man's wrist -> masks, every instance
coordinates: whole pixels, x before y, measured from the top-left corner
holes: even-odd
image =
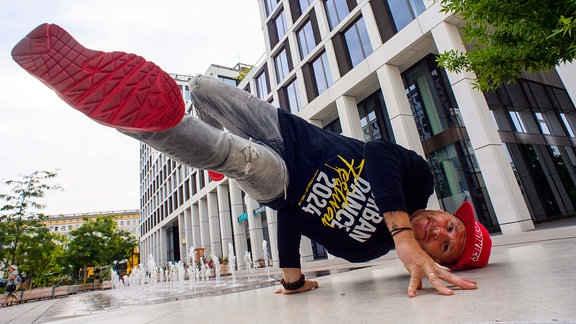
[[[393,228],[390,232],[392,237],[394,237],[399,234],[406,231],[412,231],[412,228],[410,227],[401,227],[397,228]]]
[[[282,286],[287,290],[295,290],[299,289],[304,286],[305,282],[305,275],[303,274],[301,274],[301,276],[299,280],[295,282],[286,282],[283,278],[281,281]]]

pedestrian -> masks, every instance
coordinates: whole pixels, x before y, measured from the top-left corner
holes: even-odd
[[[6,279],[6,288],[5,292],[4,297],[3,307],[12,306],[12,298],[16,299],[17,302],[21,302],[21,299],[16,293],[17,288],[21,285],[21,279],[20,279],[17,265],[13,264],[8,268],[8,275]]]
[[[173,79],[154,64],[136,55],[119,52],[107,53],[84,48],[61,27],[51,24],[43,24],[28,34],[12,51],[13,59],[27,71],[51,88],[67,103],[96,121],[141,141],[186,165],[223,174],[235,180],[244,191],[257,201],[278,211],[278,241],[279,261],[283,276],[282,285],[275,292],[288,294],[307,291],[318,287],[317,281],[305,279],[301,271],[299,245],[302,234],[321,244],[332,254],[353,262],[363,262],[379,257],[394,249],[411,276],[408,291],[410,297],[415,296],[423,278],[427,278],[437,291],[445,295],[454,294],[442,281],[465,289],[476,289],[476,281],[460,277],[440,265],[456,270],[487,265],[491,247],[490,236],[484,227],[475,221],[472,205],[467,201],[453,214],[442,211],[425,210],[428,200],[433,193],[433,176],[426,161],[414,152],[384,140],[364,142],[325,131],[282,109],[278,109],[240,89],[208,77],[196,76],[191,82],[191,95],[197,117],[184,111],[183,99]]]

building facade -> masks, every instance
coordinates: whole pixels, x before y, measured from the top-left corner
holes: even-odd
[[[139,210],[136,209],[132,210],[126,210],[102,212],[80,213],[71,214],[53,215],[48,216],[41,222],[52,232],[62,234],[70,238],[70,232],[80,227],[84,224],[86,219],[92,221],[99,217],[108,216],[113,216],[119,230],[124,230],[133,234],[136,238],[140,238],[140,215]]]
[[[458,27],[464,23],[457,17],[442,13],[439,3],[426,0],[259,0],[266,54],[239,82],[233,80],[245,67],[228,68],[212,66],[206,74],[232,83],[274,105],[289,110],[321,128],[363,140],[382,138],[396,142],[425,156],[435,175],[436,195],[429,203],[429,208],[440,208],[453,212],[465,199],[473,203],[479,221],[492,232],[512,233],[530,230],[537,223],[576,215],[576,153],[574,149],[576,126],[576,68],[572,65],[563,65],[547,73],[527,74],[517,83],[484,93],[475,89],[472,73],[450,73],[436,66],[435,55],[450,49],[465,50]],[[232,180],[210,181],[205,172],[184,167],[142,144],[141,155],[141,253],[152,256],[162,263],[186,259],[193,248],[203,248],[210,254],[227,257],[230,245],[242,265],[242,256],[249,250],[254,260],[263,257],[262,241],[268,242],[272,259],[277,260],[276,241],[276,214],[245,195]],[[328,256],[322,247],[303,237],[301,252],[305,261]],[[186,80],[175,78],[182,88],[185,99],[189,99]]]

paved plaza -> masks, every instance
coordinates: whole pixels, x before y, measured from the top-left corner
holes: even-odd
[[[426,281],[417,298],[409,299],[406,294],[409,277],[394,253],[369,263],[353,265],[339,259],[305,263],[304,270],[310,278],[316,276],[321,288],[307,293],[291,295],[273,295],[274,278],[279,278],[279,269],[272,269],[269,274],[260,269],[251,275],[260,279],[249,284],[229,286],[231,278],[223,278],[218,287],[207,289],[198,286],[176,287],[158,287],[153,291],[145,287],[137,291],[101,291],[77,294],[64,298],[31,302],[0,309],[0,323],[152,323],[156,324],[179,323],[397,323],[576,323],[576,220],[567,220],[543,225],[530,232],[505,236],[495,235],[491,264],[486,268],[467,271],[461,274],[478,280],[479,289],[470,291],[457,290],[454,296],[439,296]],[[241,282],[248,275],[239,273],[237,281]]]

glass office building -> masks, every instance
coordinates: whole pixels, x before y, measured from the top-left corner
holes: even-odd
[[[465,50],[458,28],[461,20],[441,13],[439,3],[422,0],[259,0],[266,53],[240,82],[234,78],[248,66],[229,68],[213,65],[206,74],[234,84],[260,98],[300,116],[312,123],[327,130],[363,140],[382,138],[390,140],[416,151],[427,159],[435,176],[435,196],[429,200],[429,207],[454,211],[466,199],[473,204],[478,218],[491,232],[512,233],[530,230],[535,224],[561,218],[574,217],[576,200],[576,154],[575,150],[576,112],[573,99],[576,95],[576,68],[572,65],[564,65],[552,71],[526,75],[518,82],[484,94],[476,90],[471,75],[450,73],[437,66],[434,55],[450,49]],[[263,256],[262,243],[266,239],[273,260],[277,261],[275,211],[261,206],[243,193],[231,179],[212,183],[205,172],[184,167],[142,144],[141,157],[141,251],[163,262],[184,260],[192,249],[202,248],[208,253],[226,257],[230,246],[238,256],[250,250],[255,260]],[[321,246],[303,237],[301,250],[304,262],[329,256]],[[180,80],[184,97],[188,96],[186,80]]]

